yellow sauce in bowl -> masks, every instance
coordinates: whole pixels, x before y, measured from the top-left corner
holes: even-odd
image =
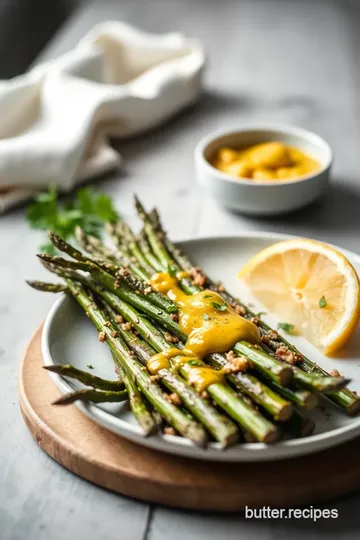
[[[250,179],[254,181],[266,182],[295,180],[318,171],[321,167],[320,163],[303,152],[298,149],[284,145],[283,143],[274,141],[260,144],[243,149],[237,149],[226,147],[220,148],[209,162],[217,169],[234,177]]]

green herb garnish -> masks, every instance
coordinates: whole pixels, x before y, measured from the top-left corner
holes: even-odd
[[[169,262],[167,269],[168,274],[172,277],[175,277],[176,275],[176,267],[174,266],[170,263]]]
[[[200,361],[196,360],[189,360],[187,363],[188,365],[193,366],[202,366],[202,363]]]
[[[268,313],[261,311],[259,312],[258,312],[256,316],[259,318],[263,317],[262,316],[262,315],[266,315]]]
[[[94,369],[93,365],[89,364],[88,363],[87,368],[92,369]]]
[[[319,301],[319,307],[321,308],[325,308],[327,306],[327,302],[325,296],[322,296]]]
[[[202,297],[206,299],[208,298],[211,298],[213,296],[211,295],[207,295],[209,294],[205,295]]]
[[[222,312],[226,310],[227,306],[224,302],[224,304],[220,304],[216,302],[211,302],[212,306],[217,310]]]
[[[284,322],[279,322],[281,323],[278,323],[277,327],[279,330],[283,330],[288,333],[292,333],[296,325]]]
[[[75,227],[80,226],[87,234],[99,237],[101,233],[104,222],[113,222],[117,220],[119,216],[114,207],[113,202],[110,197],[89,187],[79,189],[76,193],[72,201],[59,202],[57,190],[55,187],[50,187],[48,192],[42,192],[35,196],[35,201],[28,207],[27,214],[27,219],[31,228],[43,230],[50,230],[58,234],[66,240],[71,239],[74,235]],[[41,251],[51,254],[55,254],[55,248],[48,242],[41,245]]]

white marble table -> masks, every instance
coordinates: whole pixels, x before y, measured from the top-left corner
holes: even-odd
[[[360,20],[360,5],[357,1],[293,0],[119,0],[112,2],[100,0],[79,10],[56,35],[39,59],[49,58],[67,50],[96,22],[113,18],[125,19],[150,31],[179,30],[203,40],[209,55],[205,94],[199,104],[150,135],[118,145],[125,158],[126,170],[99,181],[98,186],[115,197],[123,216],[132,216],[131,198],[135,191],[150,205],[158,204],[173,237],[235,233],[244,230],[286,231],[330,241],[360,252],[360,97],[358,24]],[[41,235],[28,229],[22,208],[0,217],[0,447],[0,539],[5,540],[60,540],[78,538],[93,540],[243,539],[247,540],[312,538],[358,538],[360,525],[360,494],[332,502],[329,506],[338,508],[340,516],[337,521],[247,521],[241,516],[204,515],[151,506],[107,492],[80,479],[58,465],[37,447],[21,420],[16,393],[18,364],[24,347],[52,304],[52,297],[34,293],[24,283],[24,279],[45,276],[34,256]],[[334,148],[336,157],[333,188],[325,201],[292,216],[270,220],[246,218],[225,211],[196,189],[192,158],[193,147],[201,136],[216,128],[257,120],[293,123],[313,130],[324,136]]]

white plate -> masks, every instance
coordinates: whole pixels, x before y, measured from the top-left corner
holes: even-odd
[[[221,452],[216,443],[210,444],[206,450],[198,448],[186,440],[178,437],[167,435],[158,435],[143,437],[126,403],[93,405],[77,402],[77,407],[94,421],[121,436],[143,445],[165,452],[206,460],[230,462],[273,460],[283,458],[289,458],[325,449],[360,435],[360,417],[351,418],[329,402],[325,410],[317,409],[309,414],[316,422],[316,430],[313,435],[305,438],[281,442],[271,445],[256,443],[236,445]],[[90,371],[87,367],[90,363],[94,368],[93,373],[110,379],[115,378],[113,361],[108,347],[98,341],[97,334],[92,324],[72,298],[62,295],[54,305],[46,319],[42,336],[42,349],[45,365],[70,363],[81,369]],[[225,285],[232,293],[243,297],[246,292],[241,289],[236,274],[246,261],[266,246],[290,236],[270,233],[247,233],[240,236],[229,238],[211,238],[186,241],[181,244],[191,259],[206,269],[207,273],[215,279],[221,279]],[[343,375],[352,378],[351,389],[360,391],[360,331],[358,330],[346,351],[342,351],[342,358],[332,359],[323,356],[302,338],[292,336],[292,341],[309,357],[329,371],[334,368],[338,369]],[[69,382],[54,373],[50,374],[61,393],[67,393],[74,387],[81,387],[81,383]],[[360,256],[344,251],[355,267],[360,275]],[[276,327],[276,320],[268,316],[263,319]],[[254,309],[260,311],[262,306],[258,305]]]

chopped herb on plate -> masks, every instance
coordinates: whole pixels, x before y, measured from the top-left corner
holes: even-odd
[[[216,302],[211,302],[212,306],[217,310],[222,312],[226,310],[227,306],[224,302],[224,304],[220,304]]]
[[[292,333],[294,330],[296,325],[285,322],[279,322],[277,328],[279,329],[277,330],[282,330],[288,333]]]
[[[176,267],[174,266],[170,263],[169,262],[167,269],[168,274],[172,277],[175,277],[176,275]]]

